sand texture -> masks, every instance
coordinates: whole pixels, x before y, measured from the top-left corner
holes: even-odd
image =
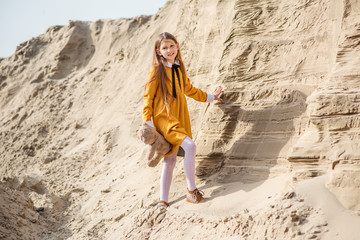
[[[282,239],[359,239],[360,231],[360,0],[271,0],[267,1],[231,0],[179,0],[167,2],[154,16],[140,16],[128,19],[100,20],[93,22],[70,21],[68,26],[53,26],[43,34],[19,45],[11,57],[0,60],[0,239]],[[147,166],[147,148],[136,136],[142,124],[143,93],[152,57],[153,44],[158,34],[165,30],[175,34],[180,43],[183,58],[192,84],[210,93],[224,87],[223,102],[201,103],[188,99],[194,141],[197,145],[196,170],[198,187],[205,193],[206,201],[197,205],[185,202],[186,185],[182,158],[178,158],[170,193],[170,207],[165,211],[154,206],[158,200],[161,163],[155,169]]]

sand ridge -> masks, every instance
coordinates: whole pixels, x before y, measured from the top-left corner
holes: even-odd
[[[360,96],[359,83],[359,28],[360,4],[358,0],[334,1],[327,0],[279,1],[207,1],[169,1],[154,16],[139,16],[127,19],[105,19],[94,22],[70,21],[67,26],[52,26],[45,33],[19,45],[13,56],[0,60],[0,224],[0,236],[9,239],[29,238],[34,239],[169,239],[250,239],[356,239],[358,232],[350,222],[359,223],[359,127]],[[142,97],[152,55],[152,45],[158,33],[169,30],[178,38],[188,75],[194,85],[210,93],[222,86],[225,90],[222,102],[214,104],[200,103],[188,99],[193,136],[197,146],[197,184],[205,193],[206,201],[198,205],[189,205],[184,199],[186,187],[182,158],[178,158],[170,194],[170,207],[165,211],[154,208],[158,199],[161,165],[153,169],[146,166],[146,147],[137,138],[137,130],[141,127]]]

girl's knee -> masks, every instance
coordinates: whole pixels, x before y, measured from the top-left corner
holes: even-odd
[[[186,137],[183,142],[182,146],[186,152],[187,151],[196,152],[196,145],[194,141],[189,137]]]
[[[164,165],[168,166],[166,167],[174,168],[174,167],[176,163],[176,156],[167,156],[169,157],[165,157],[164,160]]]
[[[191,150],[189,151],[196,152],[196,146],[195,142],[192,141],[189,147],[190,149]]]

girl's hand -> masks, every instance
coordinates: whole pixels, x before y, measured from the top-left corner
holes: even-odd
[[[219,96],[220,94],[224,92],[224,91],[222,88],[217,90],[214,92],[214,100],[222,101],[221,97],[220,99]]]

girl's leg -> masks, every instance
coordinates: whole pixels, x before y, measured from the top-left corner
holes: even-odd
[[[173,171],[176,163],[177,151],[171,155],[164,158],[164,160],[162,172],[160,180],[160,200],[165,202],[168,203],[168,197],[171,183],[172,179]]]
[[[196,149],[196,145],[190,137],[186,137],[183,141],[181,145],[185,152],[184,163],[184,169],[188,187],[188,191],[192,191],[196,189],[195,180],[195,161]]]

